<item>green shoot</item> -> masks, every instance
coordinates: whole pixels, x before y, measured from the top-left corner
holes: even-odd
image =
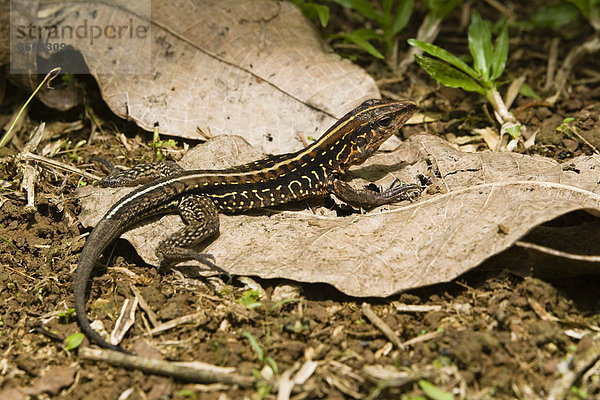
[[[57,67],[48,72],[42,81],[33,92],[23,105],[19,111],[17,115],[12,122],[8,130],[0,140],[0,149],[5,146],[11,137],[13,130],[21,116],[24,111],[35,95],[36,95],[46,82],[50,83],[53,79],[57,77],[61,70],[61,68]]]
[[[313,19],[318,18],[322,26],[326,27],[329,21],[330,11],[328,6],[323,5],[315,3],[309,0],[292,0],[293,3],[300,8],[305,17],[312,20]]]
[[[570,387],[570,392],[577,396],[578,398],[583,399],[587,399],[590,397],[589,396],[586,390],[573,385],[573,386]]]
[[[242,297],[237,301],[246,307],[247,309],[251,309],[259,307],[263,305],[259,300],[261,296],[260,292],[256,290],[248,290],[243,292]]]
[[[497,119],[501,126],[501,134],[508,133],[513,139],[513,147],[517,145],[516,141],[524,128],[508,110],[498,91],[499,79],[504,72],[508,56],[508,25],[506,19],[501,22],[499,32],[494,45],[490,25],[482,19],[477,11],[473,10],[468,33],[468,45],[473,61],[472,68],[458,57],[439,47],[429,43],[412,39],[407,42],[411,45],[436,58],[415,54],[416,61],[429,75],[445,86],[476,92],[484,96],[493,107]]]
[[[76,333],[69,336],[65,339],[65,344],[64,349],[65,351],[69,351],[74,349],[78,347],[83,341],[85,337],[86,336],[82,333]]]
[[[272,370],[274,374],[278,374],[278,368],[277,364],[274,359],[266,355],[264,351],[257,341],[255,337],[250,333],[246,331],[242,331],[242,335],[248,339],[252,347],[256,354],[258,361],[263,365],[268,364]]]
[[[568,125],[576,119],[573,117],[566,117],[568,118],[564,118],[561,124],[557,127],[556,126],[556,131],[563,133],[570,133],[571,131],[571,127]]]
[[[62,312],[58,312],[57,315],[61,321],[62,320],[64,323],[68,323],[72,315],[75,311],[75,308],[70,308],[67,310]]]
[[[359,46],[373,56],[380,59],[389,58],[393,57],[397,52],[397,47],[398,43],[397,36],[407,25],[411,16],[414,5],[414,0],[381,0],[381,8],[375,8],[372,3],[366,0],[330,0],[344,7],[352,9],[359,13],[364,18],[372,21],[377,25],[379,29],[362,28],[350,33],[341,33],[333,36],[342,38]],[[383,47],[383,54],[372,45],[370,41],[378,41]]]
[[[161,150],[162,147],[174,147],[177,143],[172,139],[165,141],[160,139],[159,132],[159,127],[155,125],[153,132],[153,137],[152,142],[148,144],[155,149],[155,156],[157,161],[163,161],[163,156]]]
[[[418,381],[419,387],[423,390],[428,397],[433,400],[454,400],[454,395],[439,388],[433,384],[426,380],[422,379]]]
[[[179,391],[178,390],[177,395],[182,397],[186,397],[190,399],[195,400],[198,398],[196,392],[192,390],[188,389],[183,389]]]

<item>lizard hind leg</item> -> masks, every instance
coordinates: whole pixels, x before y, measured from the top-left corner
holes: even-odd
[[[191,194],[184,197],[179,204],[179,212],[186,225],[178,231],[165,239],[160,243],[156,250],[156,254],[160,261],[160,265],[159,269],[164,270],[175,263],[183,261],[195,260],[218,272],[225,275],[230,278],[229,273],[216,265],[213,255],[197,252],[191,248],[195,246],[215,235],[219,233],[219,221],[218,212],[216,207],[212,200],[204,196]]]

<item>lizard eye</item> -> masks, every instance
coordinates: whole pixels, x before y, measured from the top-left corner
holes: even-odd
[[[392,124],[393,120],[392,117],[384,117],[378,121],[378,125],[382,127],[388,127]]]

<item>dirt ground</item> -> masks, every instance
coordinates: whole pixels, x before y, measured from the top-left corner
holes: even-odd
[[[267,378],[276,365],[276,379],[290,369],[298,370],[308,359],[316,361],[316,369],[294,395],[296,399],[328,398],[333,399],[369,398],[392,399],[444,398],[427,391],[427,382],[461,399],[546,399],[564,377],[566,369],[592,353],[590,364],[579,368],[582,375],[569,390],[568,399],[600,398],[600,366],[592,356],[598,353],[597,333],[600,320],[599,275],[558,278],[535,276],[513,265],[515,248],[505,252],[451,283],[418,289],[383,300],[350,298],[327,286],[254,279],[264,293],[259,306],[248,309],[241,300],[250,296],[251,283],[236,278],[230,285],[216,280],[189,279],[173,273],[161,274],[137,261],[133,250],[125,243],[116,244],[108,267],[94,279],[88,305],[89,315],[111,329],[125,298],[133,297],[130,286],[135,286],[161,322],[200,312],[200,317],[153,337],[147,336],[147,320],[139,315],[123,343],[140,355],[178,361],[201,361],[225,367],[235,367],[240,374],[258,377],[252,387],[243,388],[221,384],[193,384],[80,359],[77,350],[64,350],[65,338],[80,331],[73,315],[66,311],[73,306],[72,279],[88,231],[79,226],[74,191],[84,179],[49,167],[38,167],[34,208],[27,207],[26,194],[20,189],[25,163],[15,157],[26,141],[27,134],[42,120],[59,130],[42,142],[39,148],[69,138],[72,147],[80,140],[88,140],[93,128],[95,140],[74,150],[63,148],[54,159],[100,175],[107,173],[99,158],[124,167],[155,159],[155,150],[148,145],[150,134],[113,116],[100,99],[96,85],[89,77],[80,77],[86,96],[85,104],[62,114],[34,101],[20,133],[0,157],[0,398],[102,399],[211,399],[276,398]],[[562,160],[594,151],[582,139],[600,148],[600,58],[597,54],[584,57],[578,64],[559,102],[554,106],[520,96],[513,107],[518,118],[537,134],[535,145],[525,152]],[[382,89],[419,102],[420,109],[443,114],[439,121],[407,127],[399,135],[405,137],[424,131],[452,140],[469,137],[472,128],[489,126],[480,96],[440,87],[414,64],[404,78],[385,85]],[[550,34],[512,30],[508,77],[526,76],[529,84],[541,94],[545,76]],[[465,47],[466,35],[450,22],[445,24],[437,44],[454,51]],[[0,111],[1,126],[28,94],[7,83],[7,95]],[[405,344],[400,350],[366,317],[363,307],[365,301]],[[380,80],[392,77],[390,71],[359,53],[359,61]],[[555,129],[567,117],[574,117],[580,137],[565,135]],[[559,59],[592,31],[560,41]],[[555,223],[571,224],[583,220],[598,223],[597,219],[579,211]],[[180,140],[175,146],[161,149],[166,158],[179,159],[184,151]],[[58,124],[81,120],[82,128],[61,136]],[[262,363],[247,336],[253,336],[264,352]],[[495,18],[494,10],[484,4],[481,11],[485,18]],[[386,380],[373,378],[383,371],[393,371]],[[537,264],[559,262],[552,258],[536,258]],[[407,381],[389,378],[395,374],[410,377]],[[473,142],[483,151],[486,144],[481,140]],[[281,305],[278,298],[295,299]]]

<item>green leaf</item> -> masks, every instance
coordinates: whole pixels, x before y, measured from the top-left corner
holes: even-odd
[[[445,61],[457,68],[461,70],[469,75],[473,78],[477,80],[479,79],[478,73],[463,61],[446,50],[432,44],[414,39],[408,39],[408,43],[412,46],[416,47],[420,49],[426,53]]]
[[[481,76],[484,81],[489,81],[489,75],[492,57],[491,31],[487,23],[483,21],[479,14],[476,10],[473,10],[471,16],[471,22],[468,31],[468,46],[474,62],[474,68]]]
[[[242,304],[248,309],[251,309],[256,308],[262,306],[262,303],[257,300],[259,300],[261,295],[259,291],[255,290],[247,290],[243,292],[242,296],[239,301]]]
[[[264,363],[264,352],[260,345],[259,345],[257,341],[252,334],[246,331],[242,331],[242,335],[248,339],[257,356],[257,359],[262,363]]]
[[[404,29],[408,23],[412,14],[414,6],[414,0],[400,0],[400,3],[397,7],[394,19],[392,23],[391,32],[392,36],[394,36]]]
[[[422,379],[418,381],[418,384],[428,397],[433,400],[454,400],[454,395],[441,389],[437,387],[433,384],[426,380]]]
[[[517,123],[514,124],[506,127],[506,131],[513,139],[517,139],[519,137],[521,125]]]
[[[521,86],[521,87],[519,91],[520,94],[526,97],[532,98],[538,100],[542,99],[541,98],[530,86],[525,83]]]
[[[394,2],[394,0],[382,0],[382,6],[384,14],[389,15],[391,14],[392,9]]]
[[[566,0],[568,1],[576,6],[584,16],[588,19],[589,19],[590,15],[590,10],[593,5],[593,0]]]
[[[82,333],[76,333],[69,336],[65,339],[65,350],[72,350],[78,347],[83,341],[85,337],[86,336]]]
[[[353,43],[359,46],[370,54],[374,57],[381,59],[386,58],[365,38],[370,36],[365,34],[368,31],[375,33],[370,30],[362,29],[364,30],[358,30],[351,33],[343,33],[336,35],[343,38],[348,41]]]
[[[545,27],[554,29],[558,29],[566,25],[575,20],[579,14],[578,8],[571,3],[563,1],[561,2],[542,7],[536,11],[529,21],[534,27]]]
[[[311,6],[314,10],[318,17],[322,26],[325,27],[328,25],[329,18],[330,16],[330,11],[328,6],[312,3],[308,5]]]
[[[456,7],[464,1],[462,0],[425,0],[426,7],[430,12],[434,19],[444,18],[448,14]]]
[[[367,0],[330,0],[344,7],[353,9],[355,10],[365,17],[376,21],[380,24],[384,22],[384,16],[381,12],[376,10]]]
[[[502,74],[505,68],[508,56],[509,45],[508,32],[508,21],[506,17],[503,22],[501,30],[496,40],[496,44],[492,55],[491,74],[490,79],[494,81],[499,78]]]
[[[436,80],[446,86],[454,88],[461,88],[468,91],[473,91],[485,95],[485,89],[481,86],[472,78],[466,74],[440,61],[431,58],[416,54],[415,57],[418,64],[431,76]]]

